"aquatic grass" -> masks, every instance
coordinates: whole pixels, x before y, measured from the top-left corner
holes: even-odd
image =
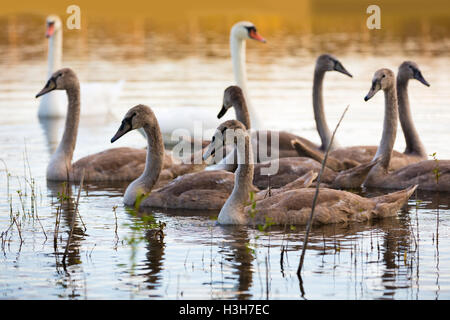
[[[38,213],[37,194],[37,187],[36,180],[32,175],[31,167],[30,166],[26,149],[26,144],[25,147],[25,151],[23,154],[24,176],[14,176],[9,170],[6,161],[0,159],[3,164],[5,169],[7,185],[6,188],[8,202],[9,206],[9,217],[13,226],[15,220],[20,227],[19,220],[24,221],[28,219],[33,221],[37,220],[44,235],[46,241],[48,238]],[[14,200],[13,195],[11,192],[11,178],[17,178],[18,188],[15,193],[17,195],[20,209],[15,212]],[[29,186],[29,192],[27,191]]]
[[[1,243],[2,250],[4,254],[5,255],[6,255],[5,250],[5,243],[8,241],[8,246],[10,241],[10,240],[7,240],[7,236],[10,229],[13,227],[15,219],[14,220],[12,216],[11,221],[11,222],[9,226],[6,230],[1,233],[0,237],[2,242]]]
[[[441,174],[439,170],[439,160],[437,159],[436,152],[433,153],[429,155],[432,157],[435,162],[436,167],[432,170],[433,174],[434,174],[436,182],[437,185],[439,181],[439,176],[440,178]]]
[[[21,224],[17,222],[16,218],[14,216],[13,218],[13,223],[15,224],[18,231],[18,234],[20,239],[20,243],[19,252],[21,251],[21,248],[24,241],[22,237]]]
[[[336,126],[331,137],[330,142],[327,147],[318,177],[316,187],[315,193],[312,204],[310,217],[309,217],[306,229],[306,232],[304,240],[303,247],[298,268],[297,271],[297,275],[300,280],[300,284],[302,284],[301,275],[301,271],[303,266],[309,234],[311,229],[312,223],[314,216],[314,212],[319,192],[319,189],[323,172],[327,161],[329,152],[335,136],[335,134],[341,123],[350,105],[347,105]]]
[[[69,189],[67,182],[64,181],[61,185],[61,191],[58,191],[57,195],[57,199],[59,204],[57,208],[56,209],[55,222],[53,243],[54,245],[54,250],[56,253],[57,249],[57,244],[59,231],[60,221],[61,221],[62,209],[64,202],[69,202],[70,198],[68,194]]]
[[[118,224],[116,211],[118,207],[116,204],[112,209],[114,213],[115,221],[115,231],[114,229],[115,235],[115,250],[117,250],[117,245],[119,240],[118,231]]]

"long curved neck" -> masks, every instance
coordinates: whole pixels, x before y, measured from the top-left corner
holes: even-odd
[[[236,118],[239,121],[243,123],[247,130],[251,129],[251,123],[250,116],[248,110],[247,104],[244,97],[240,96],[235,99],[234,98],[233,105],[235,110]]]
[[[375,166],[380,166],[386,170],[388,169],[396,137],[397,128],[398,122],[398,109],[396,89],[394,85],[384,91],[385,99],[385,109],[382,138],[376,154],[374,157],[374,159],[381,157],[381,161]]]
[[[230,46],[232,62],[234,76],[236,84],[242,89],[253,126],[256,128],[262,128],[262,123],[252,106],[249,97],[247,85],[246,60],[246,44],[245,40],[240,39],[235,36],[231,33],[230,40]]]
[[[158,180],[163,167],[164,155],[165,150],[162,135],[156,118],[152,113],[143,128],[143,129],[147,137],[147,141],[148,145],[147,150],[147,154],[145,168],[143,173],[127,187],[123,200],[125,204],[130,206],[134,205],[138,196],[148,194],[154,187]]]
[[[244,210],[248,203],[250,193],[253,189],[253,178],[254,172],[253,153],[249,134],[242,131],[242,135],[237,138],[239,142],[242,138],[244,142],[236,147],[237,151],[238,168],[235,172],[235,184],[231,194],[222,208],[218,217],[219,223],[228,224],[243,224],[247,219]]]
[[[141,182],[145,189],[145,192],[150,192],[158,180],[158,179],[163,167],[165,149],[164,148],[163,138],[157,121],[153,121],[147,123],[143,128],[146,134],[148,143],[147,152],[146,163],[144,171],[140,177],[138,178]],[[152,125],[148,124],[152,122]]]
[[[62,64],[62,50],[63,46],[62,39],[62,30],[58,30],[48,39],[48,78],[50,78],[55,71],[60,69]]]
[[[417,155],[423,157],[427,157],[426,151],[415,128],[411,113],[407,88],[408,88],[408,79],[405,79],[399,76],[397,79],[397,86],[398,108],[400,123],[402,128],[406,143],[406,148],[404,152],[406,154],[410,154]]]
[[[316,125],[319,134],[321,139],[321,145],[320,150],[325,151],[330,143],[332,134],[327,124],[324,111],[323,98],[323,82],[325,71],[316,68],[314,73],[313,86],[313,108]],[[333,139],[333,143],[329,150],[337,149],[339,145],[336,140],[337,139]]]
[[[68,100],[68,108],[63,136],[55,152],[51,157],[47,172],[47,177],[51,179],[55,178],[59,180],[64,179],[69,176],[70,170],[72,166],[72,160],[77,138],[80,114],[80,90],[79,83],[75,82],[71,87],[66,89]]]

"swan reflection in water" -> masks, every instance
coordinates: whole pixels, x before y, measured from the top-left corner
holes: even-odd
[[[186,256],[179,257],[176,264],[186,264],[175,271],[172,267],[175,261],[169,261],[167,256],[178,244],[172,240],[161,240],[155,237],[153,232],[146,232],[147,250],[145,264],[147,288],[156,296],[166,296],[169,279],[173,290],[178,277],[180,290],[189,290],[182,284],[195,277],[196,272],[209,273],[209,280],[203,283],[203,288],[210,290],[210,298],[245,299],[257,298],[261,299],[278,295],[269,288],[274,278],[282,278],[289,286],[298,284],[296,271],[301,250],[303,246],[304,228],[298,227],[294,229],[289,226],[272,226],[261,232],[257,227],[239,226],[219,226],[210,218],[218,213],[182,210],[142,211],[141,215],[155,214],[164,217],[165,221],[177,220],[175,226],[168,225],[164,231],[167,237],[185,239],[184,233],[191,234],[192,246],[184,242],[179,244],[185,247]],[[382,296],[392,298],[396,291],[392,283],[398,283],[405,287],[415,287],[410,279],[421,276],[410,266],[420,253],[413,235],[415,225],[414,204],[403,208],[399,216],[363,223],[354,223],[317,226],[313,228],[307,248],[307,258],[315,264],[306,268],[307,276],[303,276],[303,287],[299,288],[299,297],[309,298],[312,282],[318,279],[313,274],[332,273],[337,282],[340,278],[339,273],[349,274],[350,280],[363,276],[367,266],[375,261],[381,266],[381,278]],[[430,208],[450,208],[448,201],[437,203],[429,199],[420,204]],[[363,194],[372,196],[383,194],[382,190],[365,190]],[[322,256],[322,263],[317,259],[311,259],[315,256]],[[203,266],[203,270],[198,270],[199,265]],[[269,276],[266,280],[266,270]]]

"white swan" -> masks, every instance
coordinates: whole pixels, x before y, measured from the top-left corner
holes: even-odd
[[[153,109],[158,119],[162,133],[164,137],[170,137],[175,130],[179,129],[183,129],[193,135],[195,126],[203,128],[204,133],[209,135],[220,123],[216,116],[216,109],[207,107],[202,108],[198,107],[188,108],[190,107],[160,108],[154,107]],[[235,83],[243,89],[246,98],[247,104],[250,111],[251,119],[253,128],[258,128],[262,125],[256,112],[252,109],[247,89],[246,58],[246,40],[251,39],[265,43],[266,41],[263,37],[259,35],[253,23],[245,21],[241,21],[233,25],[230,32],[230,49],[234,78]],[[180,117],[174,117],[174,114],[180,114]],[[210,133],[205,131],[210,129]]]
[[[80,88],[82,93],[81,98],[81,103],[83,107],[81,111],[81,116],[91,116],[103,114],[107,114],[110,110],[112,104],[116,101],[124,86],[124,79],[114,83],[107,83],[95,82],[81,83]],[[55,15],[49,15],[46,20],[46,36],[48,39],[48,68],[47,79],[51,78],[52,74],[62,67],[63,45],[63,32],[62,23],[59,17]],[[58,118],[65,117],[67,110],[67,98],[64,92],[51,92],[41,98],[37,115],[41,118]]]
[[[253,39],[264,43],[267,41],[260,35],[259,35],[253,23],[246,21],[236,23],[232,28],[230,35],[230,47],[233,67],[233,71],[236,85],[242,89],[250,116],[250,120],[252,124],[252,129],[263,129],[264,127],[261,121],[252,106],[251,100],[249,96],[247,84],[246,61],[246,39]]]

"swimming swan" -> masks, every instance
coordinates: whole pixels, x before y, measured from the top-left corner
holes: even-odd
[[[140,199],[140,207],[146,207],[170,209],[213,210],[220,210],[234,187],[234,174],[225,170],[201,171],[182,175],[158,189],[156,185],[161,177],[164,147],[157,119],[151,109],[144,105],[139,105],[130,109],[125,116],[119,129],[111,141],[114,142],[129,131],[141,128],[145,130],[149,142],[146,166],[143,174],[129,185],[126,190],[123,201],[125,205],[130,206],[136,205],[136,201]],[[316,176],[314,172],[308,172],[286,186],[285,190],[309,186]],[[266,196],[268,190],[260,191],[257,187],[252,187],[258,199]],[[203,164],[193,165],[200,169],[205,168]],[[278,193],[276,189],[269,192]]]
[[[427,159],[427,154],[416,130],[412,119],[407,91],[408,83],[410,79],[415,79],[428,87],[430,85],[424,78],[417,64],[411,61],[404,61],[399,67],[397,77],[397,94],[398,100],[399,116],[406,142],[406,150],[402,153],[394,150],[390,164],[390,169],[395,170],[412,163]],[[378,146],[353,146],[351,147],[340,148],[330,151],[327,163],[327,166],[335,171],[341,171],[355,166],[362,163],[366,163],[376,158]],[[322,163],[324,153],[319,150],[315,150],[299,140],[293,145],[300,156],[308,156]]]
[[[292,140],[296,139],[301,141],[309,147],[315,149],[324,151],[330,142],[331,138],[331,133],[325,119],[323,105],[323,95],[322,91],[324,75],[328,71],[337,71],[351,77],[353,77],[336,58],[329,54],[323,54],[317,58],[314,75],[313,88],[313,108],[317,129],[321,138],[322,142],[321,146],[318,146],[314,143],[306,139],[285,131],[278,132],[279,142],[279,158],[298,156],[291,143]],[[253,122],[251,119],[255,111],[248,107],[248,102],[247,95],[240,92],[239,86],[231,86],[225,90],[224,95],[222,108],[217,116],[219,119],[223,117],[229,109],[233,107],[236,115],[236,119],[243,123],[248,129],[252,129]],[[259,137],[260,131],[256,131],[252,137],[254,145],[259,145]],[[268,137],[268,145],[270,146],[271,137],[273,131],[268,130],[264,130]],[[336,148],[338,143],[333,141],[332,150]]]
[[[55,181],[80,181],[84,171],[85,176],[84,181],[127,181],[136,179],[144,170],[146,154],[146,150],[123,147],[110,149],[84,157],[72,164],[73,153],[75,148],[80,117],[80,87],[78,79],[74,71],[69,68],[64,68],[55,72],[47,82],[43,89],[35,97],[39,97],[48,93],[54,90],[65,90],[67,94],[68,102],[65,125],[63,136],[56,150],[51,157],[47,169],[46,176],[48,180]],[[174,164],[172,159],[169,155],[164,155],[164,160],[165,168],[170,168]],[[176,176],[173,172],[167,171],[165,174],[167,178]]]
[[[215,135],[222,135],[227,130],[234,130],[233,143],[240,141],[245,148],[237,148],[239,161],[238,168],[235,174],[235,183],[231,194],[220,211],[218,218],[218,224],[265,224],[268,220],[275,224],[307,224],[315,191],[311,188],[302,188],[279,193],[275,195],[258,201],[254,204],[250,204],[250,194],[254,188],[252,183],[254,167],[253,162],[253,155],[251,151],[251,139],[244,125],[237,120],[228,120],[220,125]],[[320,189],[315,211],[314,224],[336,223],[354,221],[363,221],[397,215],[398,210],[405,204],[417,186],[412,186],[408,189],[373,198],[365,198],[349,192],[324,188]],[[223,141],[214,138],[210,146],[204,155],[204,159],[210,157],[216,149],[222,147]]]
[[[450,191],[450,160],[427,160],[408,165],[394,171],[390,171],[390,164],[398,123],[398,108],[395,77],[393,72],[388,69],[381,69],[375,72],[372,83],[371,89],[364,99],[366,101],[372,98],[378,91],[383,90],[385,98],[385,111],[382,138],[377,153],[381,161],[371,169],[363,185],[369,187],[400,189],[413,183],[418,185],[418,189],[424,190],[441,191]]]
[[[81,84],[82,99],[80,103],[84,106],[81,111],[81,116],[90,116],[106,114],[110,111],[111,106],[117,99],[123,89],[125,81],[122,80],[115,83],[90,82]],[[48,39],[48,74],[47,79],[51,77],[53,73],[62,67],[63,43],[62,37],[63,29],[62,23],[59,17],[55,15],[49,15],[46,20],[46,36]],[[65,95],[61,92],[53,92],[44,96],[40,101],[38,112],[39,118],[58,118],[65,117],[67,110],[66,106],[67,102]]]

